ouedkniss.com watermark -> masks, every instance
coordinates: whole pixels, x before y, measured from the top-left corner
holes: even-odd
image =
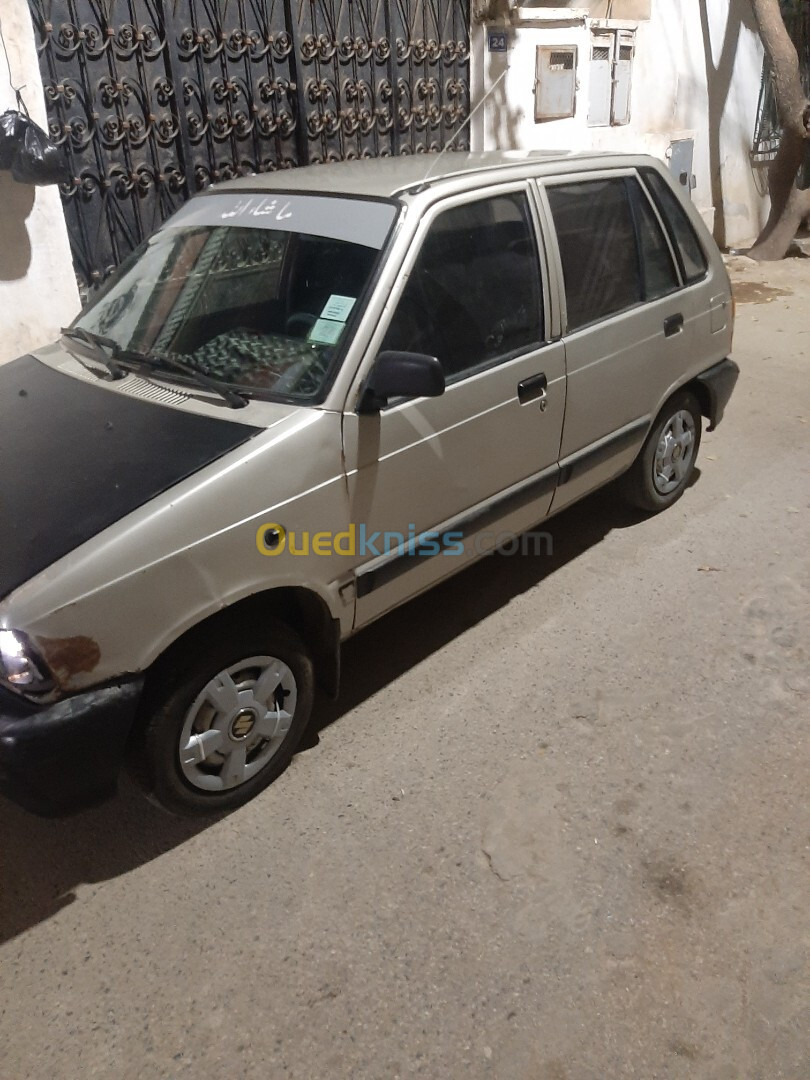
[[[288,530],[278,523],[263,523],[256,531],[256,546],[261,555],[272,557],[285,553],[296,556],[344,556],[372,558],[388,555],[433,557],[438,555],[456,557],[472,554],[484,554],[495,551],[503,555],[539,555],[549,557],[553,555],[553,538],[549,532],[531,531],[516,535],[510,532],[480,531],[465,542],[463,533],[459,530],[418,532],[415,526],[409,526],[408,532],[371,530],[364,524],[351,524],[347,529],[338,532],[324,531],[315,532]]]

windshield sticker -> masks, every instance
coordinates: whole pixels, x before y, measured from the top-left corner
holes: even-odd
[[[345,322],[356,301],[356,298],[332,294],[322,310],[320,317],[322,319]]]
[[[276,221],[283,221],[293,216],[290,202],[267,197],[254,197],[236,201],[228,210],[223,210],[220,215],[222,221],[235,218],[251,217],[256,218],[274,216]]]
[[[312,343],[319,344],[327,344],[332,345],[337,343],[346,323],[319,318],[315,323],[309,333],[307,340]]]
[[[221,227],[261,229],[318,236],[360,245],[379,250],[383,245],[397,214],[396,207],[389,203],[350,197],[341,198],[309,194],[212,192],[198,195],[187,202],[163,224],[162,229],[202,227]]]

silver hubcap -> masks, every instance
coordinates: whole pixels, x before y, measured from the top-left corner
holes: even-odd
[[[663,429],[656,451],[653,469],[653,479],[656,490],[663,495],[670,494],[682,484],[687,476],[694,456],[695,436],[695,422],[690,412],[681,410],[674,414]]]
[[[259,772],[275,754],[289,731],[296,708],[297,688],[292,672],[286,664],[274,657],[258,656],[246,659],[220,672],[204,687],[187,712],[181,734],[179,746],[180,765],[184,776],[195,788],[213,792],[236,788]]]

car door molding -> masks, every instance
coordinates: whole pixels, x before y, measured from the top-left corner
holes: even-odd
[[[652,415],[646,415],[624,426],[566,457],[559,462],[560,471],[559,486],[562,486],[629,448],[636,442],[640,444],[651,423]]]
[[[401,545],[394,551],[374,559],[356,571],[356,597],[360,599],[422,564],[425,560],[441,557],[445,552],[423,553],[418,549],[450,532],[464,543],[472,536],[495,524],[554,490],[558,483],[559,465],[554,464],[505,491],[484,501],[461,514],[419,534]]]

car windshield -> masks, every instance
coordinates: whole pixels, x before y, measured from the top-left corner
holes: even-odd
[[[396,216],[396,207],[389,202],[317,196],[221,193],[202,196],[186,204],[126,262],[73,326],[113,341],[118,349],[147,355],[159,370],[164,358],[166,378],[183,379],[170,365],[179,361],[198,372],[261,397],[320,401],[347,337],[347,327],[359,313],[376,261]]]

